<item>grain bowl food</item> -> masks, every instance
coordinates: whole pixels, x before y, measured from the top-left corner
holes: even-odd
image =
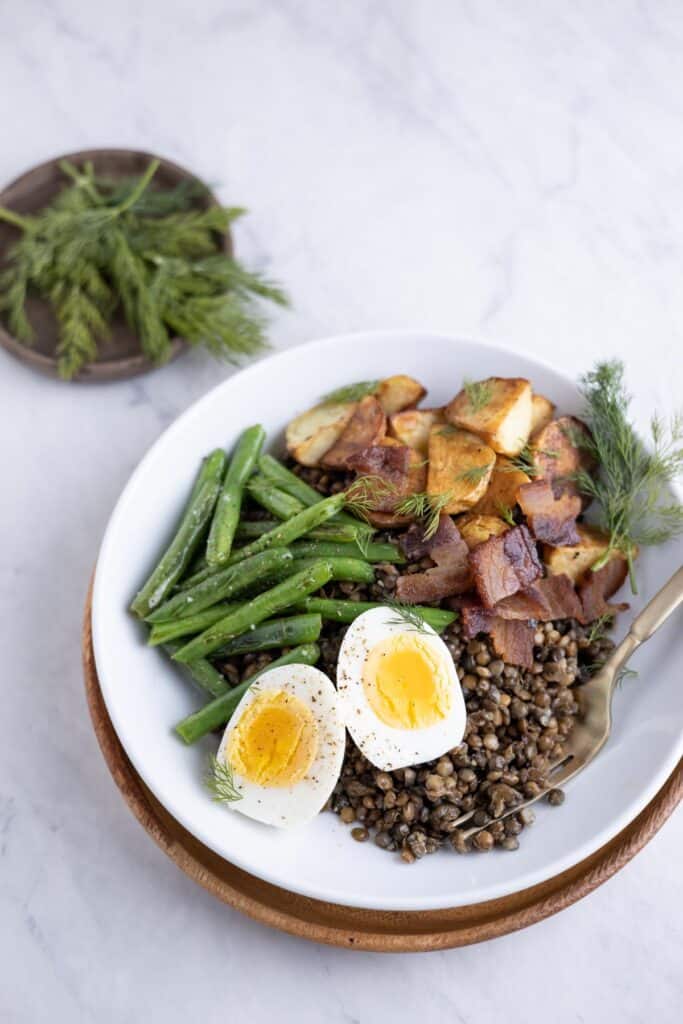
[[[581,686],[604,661],[612,645],[606,633],[623,605],[610,600],[633,572],[639,545],[680,529],[680,513],[660,503],[655,485],[679,466],[661,447],[648,454],[628,423],[619,366],[606,364],[584,379],[587,419],[556,415],[549,397],[534,394],[531,382],[517,377],[469,381],[441,408],[418,407],[426,392],[420,382],[403,374],[345,386],[305,413],[297,412],[286,433],[286,453],[268,454],[262,427],[248,427],[238,439],[230,458],[217,449],[203,461],[174,539],[133,601],[131,609],[149,628],[149,643],[162,647],[211,699],[175,727],[186,744],[223,730],[207,779],[214,797],[251,818],[280,827],[305,823],[326,806],[352,827],[351,836],[414,861],[442,847],[460,852],[515,849],[534,812],[520,806],[541,793],[556,807],[564,800],[549,777],[581,710]]]

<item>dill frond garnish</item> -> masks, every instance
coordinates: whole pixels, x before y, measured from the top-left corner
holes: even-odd
[[[637,593],[633,561],[637,547],[664,543],[683,532],[683,507],[669,491],[669,485],[683,472],[683,417],[679,412],[667,423],[655,414],[650,423],[650,450],[637,434],[628,418],[631,399],[624,386],[624,364],[619,360],[599,363],[580,379],[580,389],[586,405],[585,414],[591,433],[576,440],[597,460],[598,468],[595,475],[581,469],[573,478],[580,491],[598,504],[600,512],[599,525],[610,535],[609,548],[591,567],[596,571],[605,565],[616,550],[627,559],[632,592]]]
[[[422,616],[414,605],[406,604],[402,604],[396,601],[387,601],[386,604],[395,614],[395,618],[387,620],[389,624],[405,626],[409,630],[425,634],[429,634],[430,630]]]
[[[346,508],[362,519],[367,519],[368,514],[377,508],[377,505],[395,497],[397,492],[395,486],[379,475],[368,474],[357,478],[346,490]]]
[[[510,527],[514,527],[516,524],[513,511],[511,507],[497,500],[496,504],[496,508],[499,515]]]
[[[503,466],[504,471],[511,472],[518,471],[524,473],[532,479],[536,478],[540,474],[535,461],[535,455],[542,455],[552,459],[558,458],[560,454],[558,450],[540,448],[530,443],[526,443],[520,452],[515,456],[510,457],[508,463]]]
[[[604,638],[608,630],[613,626],[614,620],[614,616],[608,613],[600,616],[592,623],[588,632],[586,635],[586,639],[589,644],[593,644]]]
[[[380,380],[371,380],[367,381],[363,381],[343,386],[323,396],[321,400],[321,404],[328,404],[358,401],[363,398],[376,392],[381,382]]]
[[[463,382],[463,389],[467,396],[469,407],[471,412],[476,413],[482,410],[490,401],[493,394],[493,390],[491,384],[487,381],[473,381],[466,378]]]
[[[214,800],[218,802],[226,802],[230,803],[241,800],[242,796],[236,788],[232,770],[227,763],[218,761],[216,757],[212,755],[204,781],[207,788],[211,793]]]
[[[489,463],[488,465],[474,466],[467,469],[458,474],[455,478],[456,481],[462,481],[474,486],[489,474],[491,467]]]
[[[425,540],[431,539],[438,529],[440,516],[453,497],[452,491],[434,495],[423,492],[418,492],[406,497],[396,504],[394,511],[398,515],[410,517],[421,522],[423,529],[423,535]]]

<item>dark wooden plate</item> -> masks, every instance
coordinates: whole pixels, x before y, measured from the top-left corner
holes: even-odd
[[[64,186],[67,181],[58,164],[63,158],[79,166],[91,160],[97,174],[115,178],[141,174],[155,157],[152,153],[122,149],[95,149],[63,155],[32,168],[11,182],[0,194],[0,204],[22,214],[33,213],[45,206]],[[113,324],[110,337],[100,344],[97,361],[80,372],[73,380],[100,382],[125,379],[157,368],[140,351],[139,342],[122,317],[116,317]],[[57,326],[48,304],[36,298],[30,298],[28,304],[28,316],[37,333],[33,345],[29,346],[15,339],[0,321],[0,345],[28,365],[54,378],[58,377],[55,353],[57,342]],[[159,186],[170,187],[197,177],[181,166],[157,156],[161,163],[154,180]],[[17,229],[0,221],[0,265],[8,248],[17,238]],[[206,208],[219,202],[205,184],[206,194],[196,200],[199,208]],[[182,339],[174,338],[171,359],[176,357],[186,346]],[[223,239],[224,250],[232,256],[234,246],[228,232]]]
[[[95,732],[108,768],[128,805],[142,826],[179,868],[223,902],[265,924],[313,941],[350,948],[390,952],[425,951],[463,946],[494,938],[533,924],[571,905],[594,890],[622,868],[652,838],[683,798],[683,760],[643,812],[606,845],[575,866],[542,883],[509,896],[469,906],[434,911],[404,912],[355,909],[309,898],[272,885],[241,870],[206,847],[176,821],[153,796],[130,763],[110,721],[99,686],[92,645],[90,592],[87,597],[82,636],[82,650],[87,700]]]

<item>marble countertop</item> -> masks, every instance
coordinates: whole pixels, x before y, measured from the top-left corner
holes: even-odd
[[[239,255],[278,276],[292,293],[293,309],[272,321],[271,339],[276,349],[353,328],[417,326],[490,340],[537,355],[573,373],[612,353],[626,358],[639,420],[651,409],[673,410],[682,392],[683,280],[683,63],[683,8],[675,2],[476,3],[432,0],[324,5],[311,0],[153,0],[101,5],[78,0],[29,0],[4,6],[0,48],[0,182],[57,153],[99,145],[135,146],[161,152],[216,183],[221,197],[253,211],[235,230]],[[628,867],[588,899],[530,930],[470,949],[398,958],[317,947],[268,930],[217,903],[180,873],[134,821],[115,788],[99,753],[85,707],[79,654],[80,620],[88,579],[112,504],[142,453],[176,415],[231,371],[198,352],[140,380],[108,386],[70,387],[43,379],[0,352],[2,490],[0,504],[0,617],[4,638],[0,757],[0,1021],[45,1022],[224,1021],[230,1019],[350,1022],[450,1020],[464,1024],[512,1019],[559,1024],[680,1020],[683,818],[678,814]]]

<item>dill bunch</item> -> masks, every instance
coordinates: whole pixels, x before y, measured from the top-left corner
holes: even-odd
[[[592,567],[596,570],[606,563],[615,549],[627,558],[632,592],[637,593],[633,563],[638,545],[660,545],[683,532],[683,506],[671,495],[670,484],[683,472],[683,416],[677,414],[667,423],[655,414],[650,423],[649,448],[638,436],[628,418],[631,399],[624,386],[624,366],[620,360],[599,363],[581,378],[580,387],[586,406],[586,416],[592,435],[576,439],[597,459],[598,469],[595,475],[580,470],[574,478],[580,490],[600,506],[600,525],[611,536],[608,550]]]
[[[119,309],[139,339],[142,351],[153,363],[162,364],[170,355],[172,337],[179,336],[192,345],[203,345],[216,356],[232,361],[266,347],[262,299],[286,305],[284,292],[261,274],[251,272],[219,249],[219,238],[244,210],[224,207],[196,208],[196,201],[206,191],[197,182],[184,182],[172,189],[149,188],[159,162],[154,160],[141,177],[115,181],[96,177],[91,163],[78,168],[64,160],[60,166],[70,184],[47,206],[34,216],[22,216],[0,207],[0,218],[21,230],[21,236],[11,248],[0,276],[0,310],[14,336],[29,345],[34,332],[26,314],[26,299],[34,293],[50,303],[58,324],[58,369],[63,379],[70,379],[97,356],[98,344],[108,336],[112,319]]]

